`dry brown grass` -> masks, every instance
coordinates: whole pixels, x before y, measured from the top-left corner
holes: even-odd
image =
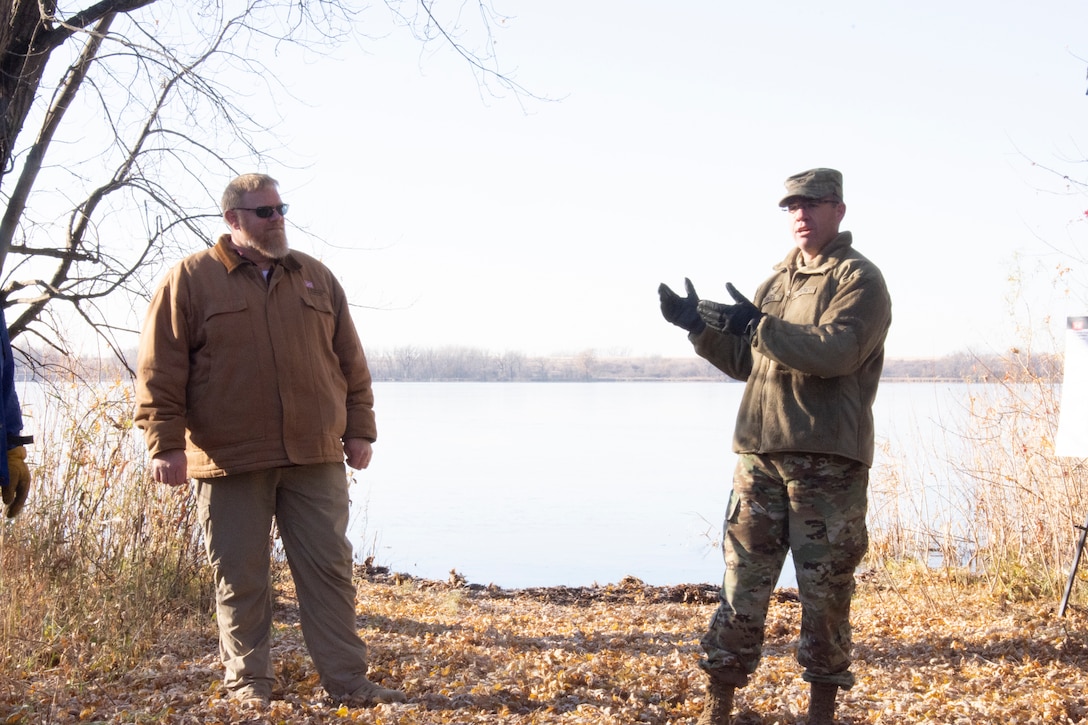
[[[1054,444],[1058,423],[1060,389],[1047,380],[1033,376],[1025,363],[1022,375],[965,386],[961,408],[943,409],[938,419],[917,421],[917,429],[896,431],[884,444],[884,458],[892,463],[872,471],[870,490],[870,558],[874,561],[913,561],[957,569],[965,566],[988,582],[994,597],[1028,601],[1058,597],[1066,585],[1078,530],[1088,512],[1088,467],[1086,461],[1056,456]]]

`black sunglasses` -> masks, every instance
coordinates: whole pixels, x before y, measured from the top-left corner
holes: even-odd
[[[271,206],[262,206],[254,208],[235,207],[235,209],[240,210],[253,211],[258,218],[266,219],[272,217],[274,213],[278,213],[281,217],[285,217],[289,207],[288,203]]]

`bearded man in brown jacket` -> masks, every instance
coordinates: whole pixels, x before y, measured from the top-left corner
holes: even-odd
[[[173,268],[159,285],[148,311],[139,349],[136,424],[145,431],[155,481],[178,487],[194,478],[198,514],[214,578],[224,684],[232,697],[255,708],[268,705],[273,695],[274,673],[270,655],[272,612],[270,577],[270,532],[274,518],[297,590],[303,635],[325,690],[338,702],[355,706],[404,701],[404,695],[367,679],[367,648],[357,633],[351,545],[346,536],[349,513],[348,484],[344,463],[357,470],[368,467],[376,434],[371,377],[343,289],[331,271],[314,258],[288,248],[283,220],[287,209],[271,176],[249,173],[230,182],[222,197],[223,217],[230,230],[212,248],[192,254]]]
[[[734,305],[699,299],[689,279],[684,298],[662,283],[658,290],[664,318],[686,330],[697,352],[729,376],[746,383],[734,433],[733,450],[739,455],[722,536],[726,567],[719,604],[701,644],[706,658],[699,664],[708,674],[707,701],[698,725],[728,725],[736,688],[745,686],[760,660],[769,600],[788,552],[793,555],[803,611],[797,658],[811,687],[809,725],[832,725],[837,691],[852,687],[849,609],[855,585],[854,572],[868,546],[866,523],[868,474],[875,453],[872,409],[883,364],[885,338],[891,322],[891,302],[880,270],[852,247],[852,233],[838,231],[846,210],[840,172],[820,167],[789,177],[780,205],[787,214],[795,246],[749,300],[727,283]]]

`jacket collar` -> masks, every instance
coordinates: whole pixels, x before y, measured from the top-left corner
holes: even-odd
[[[783,261],[774,267],[776,271],[790,270],[797,271],[802,271],[807,274],[820,274],[825,273],[839,263],[842,257],[852,246],[852,233],[848,231],[843,231],[830,241],[826,247],[808,264],[802,264],[802,258],[801,251],[796,247],[790,250]]]
[[[233,248],[231,234],[222,234],[212,250],[214,255],[226,268],[229,274],[243,264],[253,264],[239,255]],[[287,269],[294,271],[301,269],[301,263],[290,250],[285,258],[277,262]]]

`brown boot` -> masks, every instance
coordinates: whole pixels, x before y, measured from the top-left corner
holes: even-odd
[[[807,725],[834,725],[835,699],[839,688],[836,684],[818,683],[811,683],[811,697],[808,712]]]
[[[368,680],[351,693],[338,698],[342,704],[352,707],[367,707],[378,704],[397,703],[405,702],[406,698],[404,693],[396,690],[385,688]]]
[[[731,725],[731,712],[733,704],[734,686],[722,683],[711,677],[708,680],[705,706],[695,725]]]

